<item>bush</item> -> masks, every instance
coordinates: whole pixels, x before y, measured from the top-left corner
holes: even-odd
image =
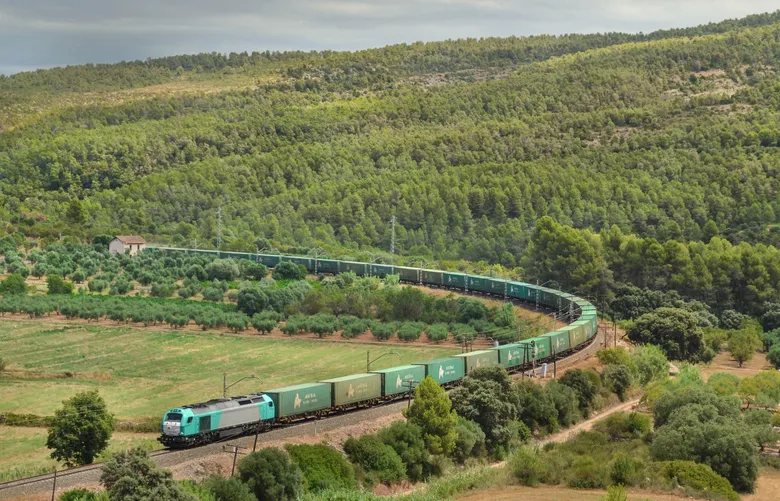
[[[393,422],[390,426],[382,429],[377,434],[378,438],[385,444],[392,447],[405,464],[407,477],[414,482],[425,480],[431,476],[440,473],[437,463],[434,463],[426,447],[421,428],[407,421],[398,420]]]
[[[232,281],[237,279],[240,275],[240,271],[238,266],[234,261],[225,259],[218,259],[206,265],[205,270],[206,274],[210,280]]]
[[[238,467],[238,476],[249,488],[259,501],[296,501],[300,496],[302,489],[302,476],[301,469],[294,463],[290,459],[286,453],[278,449],[269,447],[249,454],[240,461]]]
[[[21,295],[27,293],[28,288],[24,277],[18,274],[11,274],[0,283],[0,292],[4,295]]]
[[[767,360],[774,365],[775,369],[780,369],[780,344],[775,344],[769,351],[767,355]]]
[[[422,332],[425,328],[425,324],[418,322],[403,322],[401,326],[398,331],[398,339],[409,342],[410,341],[415,341],[419,339]]]
[[[392,323],[376,323],[371,329],[373,335],[376,339],[381,340],[386,340],[392,337],[397,329],[396,324]]]
[[[175,290],[175,287],[173,283],[163,283],[157,282],[152,284],[150,293],[152,297],[164,298],[168,298],[172,296]],[[92,281],[90,281],[90,290],[91,288]]]
[[[399,482],[405,478],[405,465],[393,448],[385,444],[375,435],[365,435],[356,439],[351,437],[344,443],[344,449],[351,461],[361,467],[366,474],[366,479],[369,484],[380,482],[388,485]]]
[[[128,293],[133,290],[133,286],[128,280],[124,279],[117,279],[111,286],[109,293],[111,295],[124,295]]]
[[[258,313],[262,312],[269,304],[269,298],[263,290],[257,287],[249,287],[240,290],[237,297],[237,309],[242,312],[251,317]]]
[[[449,336],[449,329],[447,324],[439,323],[430,326],[426,331],[426,335],[427,339],[431,342],[438,343],[446,340]]]
[[[205,301],[216,302],[223,302],[224,298],[224,292],[219,288],[210,286],[203,289],[203,298]]]
[[[634,413],[617,412],[598,422],[594,425],[594,429],[608,436],[611,441],[626,441],[641,438],[645,438],[649,435],[651,428],[650,416],[644,414]]]
[[[279,323],[275,320],[264,318],[259,314],[255,314],[252,318],[251,322],[253,327],[259,332],[263,335],[270,333]]]
[[[235,477],[230,478],[226,478],[219,476],[213,476],[205,479],[202,485],[214,496],[215,501],[257,501],[257,499],[248,486]]]
[[[626,395],[631,386],[631,374],[628,367],[624,365],[608,365],[604,370],[602,376],[606,387],[617,395],[621,402],[625,401]]]
[[[510,470],[515,478],[523,485],[534,487],[538,485],[544,472],[544,464],[535,451],[526,446],[517,450],[509,459],[508,464]]]
[[[96,498],[96,494],[88,489],[81,488],[77,488],[66,491],[59,496],[59,501],[94,501]]]
[[[487,455],[487,450],[485,442],[485,434],[478,424],[462,417],[458,417],[458,420],[455,429],[457,436],[454,450],[452,454],[453,458],[460,464],[465,463],[467,459],[472,457],[479,458],[483,457]]]
[[[48,294],[72,294],[74,290],[74,286],[72,282],[64,281],[61,276],[55,275],[49,275],[47,278],[47,289]]]
[[[272,277],[276,280],[305,280],[307,271],[305,267],[288,261],[285,261],[278,264],[273,268]]]
[[[589,414],[598,391],[598,389],[594,382],[585,370],[579,369],[574,369],[566,372],[559,380],[561,384],[568,386],[574,390],[577,395],[579,409],[586,418]]]
[[[625,453],[619,453],[614,459],[610,467],[610,478],[613,484],[629,486],[634,484],[634,478],[636,470],[633,460]]]
[[[104,280],[100,279],[93,279],[88,282],[88,287],[91,292],[101,292],[105,290],[108,286],[108,282]]]
[[[353,466],[339,451],[325,444],[310,445],[306,444],[296,445],[289,444],[284,447],[292,459],[301,469],[306,489],[310,491],[320,491],[328,489],[354,489],[357,485]]]
[[[719,475],[708,466],[704,464],[699,464],[692,461],[664,461],[652,463],[654,471],[673,485],[678,485],[689,488],[698,492],[722,497],[730,501],[738,501],[739,497],[727,479]]]

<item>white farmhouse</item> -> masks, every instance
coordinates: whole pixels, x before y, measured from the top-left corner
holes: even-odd
[[[146,247],[147,243],[143,237],[137,236],[116,236],[109,244],[109,251],[113,254],[124,253],[129,250],[130,255],[135,255]]]

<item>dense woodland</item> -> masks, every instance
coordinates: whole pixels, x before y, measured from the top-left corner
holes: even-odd
[[[217,247],[219,209],[224,249],[254,251],[264,243],[282,249],[321,247],[334,254],[353,255],[390,247],[392,216],[396,216],[396,252],[446,263],[462,259],[499,264],[521,279],[557,280],[561,285],[604,297],[621,282],[658,290],[672,289],[719,312],[732,309],[759,315],[780,298],[778,167],[780,163],[780,82],[776,70],[780,53],[780,26],[777,13],[688,29],[637,35],[608,34],[453,41],[395,46],[358,52],[207,54],[98,66],[83,66],[21,74],[0,81],[9,109],[26,109],[24,103],[43,103],[44,110],[0,117],[0,182],[2,231],[49,239],[65,234],[86,240],[94,234],[140,233],[179,246]],[[125,100],[107,98],[108,92],[154,84],[163,89]],[[193,82],[194,92],[164,92],[166,82]],[[91,104],[68,105],[91,91]],[[197,92],[203,83],[216,84],[221,91]]]

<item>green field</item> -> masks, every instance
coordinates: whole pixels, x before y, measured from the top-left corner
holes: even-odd
[[[54,466],[63,467],[50,457],[50,450],[45,447],[47,435],[46,429],[40,428],[5,427],[0,425],[0,477],[0,481],[4,481],[43,473],[42,469],[50,471]],[[156,434],[114,433],[108,448],[101,457],[117,451],[124,450],[138,445],[148,450],[156,450],[162,447],[156,440]]]
[[[365,371],[366,350],[371,349],[371,359],[392,351],[399,355],[384,357],[371,367],[377,369],[435,358],[459,352],[459,347],[400,346],[396,345],[383,346],[338,342],[225,335],[205,333],[153,332],[137,328],[78,325],[62,326],[43,322],[2,320],[0,324],[0,354],[9,364],[10,375],[0,378],[0,412],[8,412],[50,415],[68,398],[80,391],[97,388],[114,414],[121,419],[161,416],[164,411],[172,407],[222,396],[222,372],[228,372],[228,383],[254,373],[261,381],[247,380],[235,385],[229,393],[242,394],[285,385],[312,381]]]

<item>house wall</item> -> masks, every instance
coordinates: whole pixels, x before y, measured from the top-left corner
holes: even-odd
[[[109,249],[110,253],[114,254],[119,253],[124,253],[125,249],[124,245],[117,239],[113,239],[109,244]]]

